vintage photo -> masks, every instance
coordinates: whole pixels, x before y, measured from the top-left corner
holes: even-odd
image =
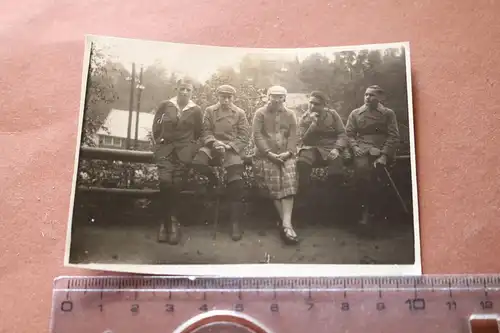
[[[98,36],[86,36],[83,63],[81,104],[65,263],[69,266],[113,271],[158,274],[249,276],[316,276],[421,274],[418,203],[409,42],[353,46],[282,49],[205,46]]]

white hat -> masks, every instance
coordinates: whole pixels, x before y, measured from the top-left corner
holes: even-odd
[[[284,87],[280,86],[273,86],[269,88],[267,94],[270,95],[287,95],[287,91]]]

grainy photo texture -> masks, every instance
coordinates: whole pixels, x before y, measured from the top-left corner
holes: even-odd
[[[67,242],[66,265],[117,271],[165,274],[262,276],[412,274],[421,274],[418,209],[409,51],[409,43],[293,49],[232,48],[89,36],[85,48],[81,113]]]

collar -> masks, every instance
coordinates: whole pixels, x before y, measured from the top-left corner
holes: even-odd
[[[229,109],[233,112],[237,112],[238,110],[238,109],[235,105],[231,103],[229,106]],[[215,105],[215,110],[220,110],[222,108],[220,102],[217,102]]]
[[[186,110],[195,106],[197,105],[191,100],[189,100],[186,106],[181,110],[177,102],[177,97],[173,97],[168,101],[175,105],[177,109],[181,111],[186,111]]]
[[[384,109],[383,105],[379,103],[377,106],[377,108],[375,110],[381,113],[385,112],[384,111]],[[369,110],[367,106],[366,105],[365,103],[364,105],[360,107],[360,113],[362,113],[368,110]]]

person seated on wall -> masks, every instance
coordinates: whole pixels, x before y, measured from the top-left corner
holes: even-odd
[[[295,112],[285,107],[287,91],[284,87],[278,86],[268,88],[268,104],[256,110],[253,120],[252,131],[255,147],[253,168],[256,179],[267,191],[272,199],[281,219],[281,237],[285,244],[295,245],[299,242],[298,237],[292,225],[292,214],[295,196],[297,192],[296,160],[297,144],[297,122]]]
[[[346,127],[346,133],[354,156],[355,178],[358,203],[361,209],[361,218],[359,222],[362,224],[367,224],[372,214],[374,200],[377,195],[375,184],[376,169],[381,166],[386,166],[389,161],[394,158],[397,144],[399,143],[400,136],[395,112],[381,104],[385,94],[382,88],[377,85],[372,85],[366,89],[364,97],[364,105],[352,111],[349,116]]]
[[[301,145],[299,149],[297,165],[297,169],[299,177],[299,193],[305,194],[310,186],[310,176],[314,167],[328,167],[328,180],[332,187],[336,187],[340,186],[344,180],[344,158],[348,152],[346,148],[348,143],[343,122],[336,110],[327,107],[327,99],[325,93],[318,91],[314,91],[310,93],[308,109],[301,118],[299,122]]]
[[[203,144],[193,161],[193,167],[201,174],[205,175],[209,180],[209,188],[217,187],[217,178],[210,166],[222,164],[226,174],[227,192],[230,203],[231,237],[235,242],[242,238],[241,219],[244,210],[242,205],[244,186],[243,175],[244,167],[243,163],[244,149],[249,143],[249,124],[244,110],[233,104],[236,93],[235,88],[229,85],[222,85],[216,89],[218,99],[217,103],[206,108],[204,117],[202,138]]]
[[[190,165],[199,147],[198,141],[202,134],[203,114],[202,109],[191,100],[194,86],[192,81],[188,79],[182,79],[177,82],[177,96],[161,102],[156,110],[152,127],[152,135],[154,147],[154,160],[157,165],[160,185],[160,205],[163,215],[158,236],[158,241],[174,245],[179,243],[181,236],[180,224],[176,216],[176,209],[179,205],[180,192],[186,180]]]

